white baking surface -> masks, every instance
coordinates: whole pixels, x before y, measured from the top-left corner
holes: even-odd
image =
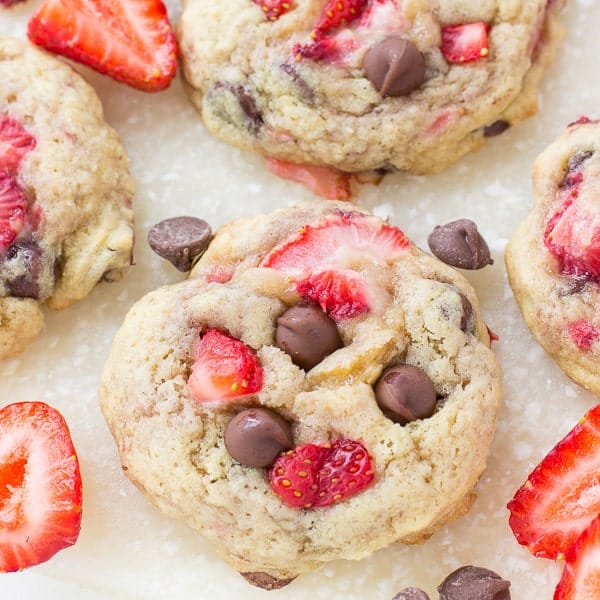
[[[598,75],[600,1],[572,0],[563,15],[569,31],[561,50],[541,89],[539,114],[488,143],[485,148],[440,175],[431,177],[390,176],[378,187],[364,186],[357,202],[396,223],[422,248],[433,226],[464,216],[476,221],[491,247],[496,263],[480,272],[466,273],[478,292],[487,324],[501,337],[494,345],[505,372],[505,402],[488,466],[477,488],[478,498],[469,514],[435,534],[424,546],[391,546],[360,562],[337,561],[314,573],[302,576],[283,590],[267,592],[253,588],[215,556],[210,546],[184,524],[165,518],[123,476],[113,442],[96,403],[100,372],[113,337],[130,305],[150,289],[181,279],[181,275],[149,250],[145,241],[148,228],[162,218],[188,213],[206,218],[214,228],[236,217],[266,211],[312,197],[307,190],[269,175],[261,158],[242,153],[210,138],[176,80],[167,92],[152,95],[137,92],[78,66],[102,97],[107,120],[119,131],[130,156],[136,184],[136,265],[120,283],[100,286],[83,302],[63,312],[48,312],[45,330],[24,355],[0,363],[0,406],[22,400],[42,400],[58,408],[68,420],[80,459],[84,481],[84,518],[79,542],[46,563],[21,573],[0,575],[0,597],[13,600],[184,599],[267,598],[311,599],[391,599],[402,587],[420,586],[437,600],[436,586],[449,572],[466,563],[491,568],[512,581],[512,600],[551,600],[561,567],[545,559],[536,559],[516,543],[508,527],[505,504],[538,461],[598,399],[569,381],[534,341],[521,318],[506,280],[502,255],[507,240],[532,203],[530,169],[534,158],[567,124],[583,114],[600,117],[600,79]],[[11,10],[0,10],[0,32],[24,38],[27,20],[39,2],[32,0]],[[179,1],[168,2],[172,21],[178,20]]]

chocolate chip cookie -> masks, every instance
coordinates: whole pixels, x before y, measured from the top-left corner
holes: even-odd
[[[535,206],[517,229],[508,245],[505,258],[511,285],[524,317],[533,334],[569,377],[593,392],[600,394],[600,289],[600,122],[583,117],[573,124],[536,159],[533,169]]]
[[[42,304],[61,309],[86,296],[100,280],[116,280],[130,263],[133,239],[131,202],[134,188],[128,170],[128,159],[115,131],[104,122],[100,102],[92,88],[66,64],[24,42],[0,36],[0,359],[22,350],[43,326]]]
[[[398,228],[344,202],[317,202],[237,220],[219,229],[186,281],[154,291],[134,305],[117,335],[102,376],[100,405],[118,446],[125,474],[166,514],[182,519],[215,542],[215,551],[252,583],[267,588],[280,587],[299,575],[337,558],[359,559],[392,542],[421,543],[445,523],[464,514],[473,502],[475,485],[485,466],[501,399],[501,375],[473,289],[457,271],[415,247]]]
[[[350,173],[379,169],[425,174],[440,171],[482,143],[536,112],[536,90],[562,35],[557,15],[564,2],[541,0],[516,1],[374,0],[302,0],[270,2],[259,0],[186,0],[178,29],[183,70],[191,100],[198,109],[209,131],[224,141],[278,161],[334,167]]]

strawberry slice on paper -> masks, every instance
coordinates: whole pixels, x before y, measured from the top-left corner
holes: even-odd
[[[488,33],[490,26],[483,22],[471,23],[444,27],[442,30],[442,38],[441,51],[448,62],[461,64],[478,60],[489,55]]]
[[[177,49],[175,37],[168,19],[166,8],[162,0],[45,0],[30,20],[28,26],[28,36],[31,41],[51,51],[82,63],[102,73],[143,91],[160,91],[168,86],[175,75],[177,66]]]
[[[600,403],[589,411],[579,422],[546,456],[530,475],[525,483],[516,493],[508,505],[510,512],[509,524],[518,542],[526,546],[535,556],[553,559],[563,557],[581,533],[600,512]]]
[[[12,572],[44,562],[61,550],[75,543],[79,535],[82,512],[82,485],[78,461],[67,425],[58,411],[41,402],[24,402],[8,405],[0,410],[0,572]]]
[[[196,347],[194,364],[188,382],[188,386],[194,399],[201,402],[228,401],[259,392],[262,388],[263,378],[263,370],[254,351],[242,342],[217,329],[208,329],[203,335]]]

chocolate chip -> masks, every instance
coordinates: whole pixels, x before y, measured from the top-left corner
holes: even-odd
[[[263,572],[249,572],[245,573],[240,573],[249,583],[263,589],[268,590],[279,589],[287,585],[292,582],[294,578],[284,579],[279,579]]]
[[[23,274],[7,280],[6,285],[9,295],[16,297],[39,299],[40,295],[40,290],[39,279],[42,269],[42,251],[36,240],[25,240],[13,244],[7,251],[5,258],[9,271],[13,270],[24,273]],[[10,266],[12,262],[14,267]]]
[[[463,294],[459,294],[462,306],[461,329],[463,332],[472,331],[474,327],[473,310],[471,302]]]
[[[466,566],[458,569],[449,575],[438,587],[438,591],[440,595],[440,600],[510,600],[510,582],[503,579],[496,573],[488,569],[471,566]]]
[[[250,91],[242,85],[229,82],[225,82],[221,81],[216,83],[214,90],[218,92],[225,90],[231,93],[236,99],[246,118],[245,124],[252,133],[257,134],[262,126],[264,122],[262,114],[257,105],[254,97]],[[227,111],[220,116],[229,122]]]
[[[190,270],[195,259],[203,253],[209,246],[212,236],[211,228],[207,222],[199,218],[183,216],[166,219],[153,226],[148,233],[148,242],[151,248],[160,256],[168,260],[179,270],[184,272]]]
[[[382,96],[401,96],[406,95],[421,85],[425,79],[425,62],[423,56],[412,42],[398,36],[388,36],[368,50],[364,58],[363,67],[367,77],[380,92]]]
[[[493,137],[501,134],[509,128],[510,128],[511,124],[504,120],[497,120],[489,125],[485,126],[483,132],[484,137]]]
[[[281,65],[282,70],[291,78],[306,103],[310,104],[314,104],[315,100],[315,93],[308,83],[300,74],[297,69],[293,64],[286,62]]]
[[[311,305],[298,305],[290,308],[277,319],[276,340],[276,345],[290,356],[294,364],[307,371],[317,365],[327,356],[343,346],[337,327],[334,321],[318,307]]]
[[[377,403],[381,410],[389,419],[402,425],[417,419],[430,417],[435,411],[437,399],[437,393],[429,376],[421,369],[412,365],[403,364],[390,367],[384,371],[374,386],[374,390]]]
[[[392,600],[430,600],[428,594],[419,588],[410,587],[400,591],[398,594],[396,594]]]
[[[271,465],[278,454],[293,447],[293,438],[291,428],[288,422],[276,412],[265,408],[250,408],[235,415],[227,425],[224,434],[225,445],[231,456],[243,465],[253,467],[267,467]]]
[[[429,248],[434,255],[444,262],[455,267],[473,270],[482,268],[493,263],[487,243],[480,234],[475,223],[468,219],[460,219],[441,226],[436,226],[428,238]]]
[[[593,155],[593,151],[580,151],[571,157],[567,165],[567,170],[560,188],[566,188],[575,185],[582,180],[582,174],[580,173],[583,163]]]

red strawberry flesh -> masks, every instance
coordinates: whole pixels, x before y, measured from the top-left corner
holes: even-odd
[[[174,77],[177,65],[177,51],[175,38],[168,19],[166,8],[162,0],[45,0],[28,23],[28,36],[31,41],[51,51],[82,63],[117,80],[144,91],[158,91],[166,88]]]
[[[319,39],[323,35],[339,28],[347,26],[355,20],[359,18],[369,3],[368,0],[328,0],[328,1],[319,19],[312,35],[315,39]]]
[[[518,542],[526,546],[536,557],[555,558],[564,555],[579,535],[600,512],[600,403],[586,413],[584,417],[546,456],[529,476],[526,482],[516,493],[508,505],[510,512],[509,524]]]
[[[485,57],[489,54],[488,37],[489,25],[483,22],[470,23],[444,27],[442,30],[442,42],[441,49],[444,56],[450,63],[463,63],[475,61]]]
[[[0,410],[0,572],[12,572],[46,561],[59,551],[75,543],[78,537],[81,523],[82,497],[82,485],[78,461],[68,428],[63,418],[56,410],[41,402],[23,402],[9,405]]]
[[[35,147],[36,143],[35,139],[28,131],[23,128],[19,122],[12,118],[0,115],[0,171],[16,172],[24,156]]]
[[[12,245],[16,238],[23,228],[27,209],[27,200],[16,180],[15,177],[7,172],[0,172],[0,254]]]
[[[292,0],[253,0],[256,4],[260,5],[264,12],[267,19],[271,21],[274,21],[278,19],[284,14],[291,10],[296,6]]]
[[[374,473],[372,460],[362,443],[357,441],[341,438],[324,447],[313,444],[305,444],[282,454],[276,459],[269,473],[269,479],[273,491],[279,495],[283,503],[292,508],[314,508],[330,506],[346,499],[364,490],[374,482]]]
[[[217,329],[208,329],[204,334],[197,345],[195,353],[195,361],[188,382],[189,387],[193,398],[200,402],[227,401],[256,393],[262,388],[263,378],[263,370],[253,350],[242,342]]]

